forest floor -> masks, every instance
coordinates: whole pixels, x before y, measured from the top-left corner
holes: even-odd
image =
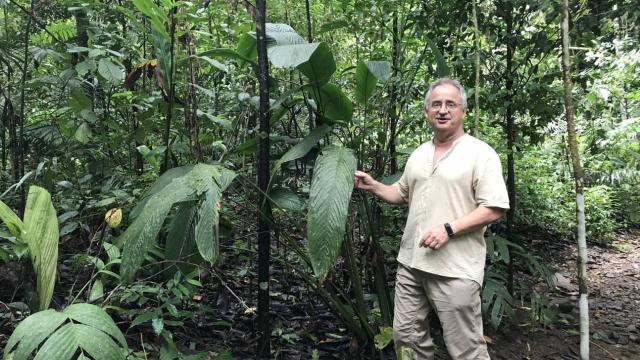
[[[547,235],[538,238],[529,236],[529,248],[554,270],[556,289],[549,291],[548,287],[519,272],[516,279],[544,292],[557,316],[553,322],[543,326],[531,321],[530,303],[520,306],[514,319],[504,321],[498,332],[486,327],[485,331],[492,359],[530,359],[534,360],[555,359],[579,359],[578,292],[575,261],[577,248],[573,242],[563,239],[552,239]],[[608,248],[589,244],[589,259],[588,263],[591,343],[590,349],[591,359],[640,359],[640,229],[617,235],[615,240]],[[204,286],[197,295],[199,307],[194,310],[196,316],[182,327],[171,328],[176,342],[184,352],[207,351],[214,356],[225,353],[231,354],[233,359],[253,359],[257,343],[257,314],[253,311],[257,290],[254,269],[255,254],[249,248],[235,253],[240,256],[229,257],[216,272],[208,271],[203,278]],[[320,359],[395,359],[390,345],[382,354],[374,356],[358,353],[357,346],[346,329],[334,314],[304,283],[296,274],[275,263],[272,268],[271,309],[273,334],[272,339],[272,352],[277,359],[311,359],[314,354]],[[144,352],[148,359],[157,359],[160,340],[152,334],[151,326],[139,326],[127,329],[128,320],[116,317],[132,348]],[[2,264],[0,268],[0,302],[7,303],[14,301],[8,296],[16,296],[12,289],[16,279],[11,267]],[[0,350],[4,346],[17,321],[16,316],[0,307]],[[65,287],[75,276],[67,266],[62,268],[56,293],[59,303],[69,297],[69,288]],[[449,359],[435,330],[436,343],[441,345],[436,359]],[[389,258],[389,264],[392,268],[395,261]],[[242,251],[249,251],[243,256]]]
[[[499,330],[495,331],[487,327],[485,331],[492,360],[530,359],[534,360],[579,359],[579,325],[578,290],[575,261],[577,252],[575,243],[567,239],[552,239],[546,235],[539,238],[529,237],[530,249],[554,270],[555,289],[549,291],[542,281],[536,283],[525,274],[515,281],[529,282],[528,286],[543,290],[555,315],[555,321],[545,326],[531,322],[531,309],[525,304],[519,308],[514,319],[505,321]],[[603,359],[622,360],[640,359],[640,229],[617,235],[609,247],[588,244],[589,258],[588,264],[591,344],[589,358],[597,360]],[[274,278],[276,283],[272,307],[273,325],[275,334],[273,347],[279,359],[309,359],[315,349],[322,359],[348,359],[355,358],[353,351],[354,344],[345,329],[331,311],[290,274],[274,269]],[[237,359],[250,359],[255,348],[256,337],[250,337],[253,320],[235,321],[231,331],[218,329],[217,333]],[[245,294],[246,298],[253,298],[245,292],[251,287],[248,280],[243,288],[241,278],[225,282],[225,286],[235,285],[236,294]],[[233,296],[225,295],[223,290],[217,294],[218,303],[228,307]],[[436,357],[443,360],[449,359],[441,339],[435,339],[440,348]],[[373,358],[394,359],[393,351],[388,350]],[[360,358],[370,358],[361,353]]]
[[[590,352],[590,359],[614,359],[623,360],[640,359],[640,231],[636,230],[617,235],[611,246],[605,247],[588,244],[588,260],[590,331],[591,335]],[[579,359],[579,328],[578,287],[576,265],[577,250],[575,243],[560,239],[551,242],[549,238],[533,239],[531,241],[531,249],[556,271],[555,279],[556,289],[546,294],[550,301],[557,310],[559,321],[545,328],[528,326],[528,315],[521,310],[518,317],[496,332],[486,331],[492,342],[489,348],[493,359]],[[517,318],[525,318],[519,322]]]

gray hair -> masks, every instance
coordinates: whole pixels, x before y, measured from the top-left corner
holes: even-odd
[[[424,109],[428,108],[429,99],[431,95],[433,89],[439,86],[447,84],[451,85],[455,87],[459,90],[460,95],[463,109],[466,110],[467,108],[467,94],[464,88],[460,83],[460,82],[456,80],[451,78],[445,77],[446,78],[441,78],[431,83],[425,96],[424,103]]]

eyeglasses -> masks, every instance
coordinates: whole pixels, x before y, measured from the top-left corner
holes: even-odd
[[[441,109],[441,108],[444,104],[446,108],[448,110],[454,110],[458,108],[459,104],[456,103],[452,101],[448,101],[444,102],[440,101],[434,101],[429,104],[429,107],[433,109]]]

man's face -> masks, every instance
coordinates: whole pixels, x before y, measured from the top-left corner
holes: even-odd
[[[452,134],[461,129],[466,110],[463,106],[459,90],[454,86],[450,84],[443,84],[433,88],[428,103],[427,109],[424,110],[426,116],[431,124],[434,131],[439,133]]]

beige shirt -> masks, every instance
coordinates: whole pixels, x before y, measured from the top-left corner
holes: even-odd
[[[486,227],[470,232],[454,236],[444,246],[437,250],[418,246],[419,239],[430,227],[440,226],[468,214],[479,206],[509,209],[509,201],[499,157],[489,145],[469,135],[465,134],[454,142],[450,148],[434,166],[435,147],[432,141],[422,144],[409,157],[402,177],[394,184],[409,206],[409,213],[397,260],[403,265],[441,276],[472,279],[482,285],[486,252],[484,237]]]

